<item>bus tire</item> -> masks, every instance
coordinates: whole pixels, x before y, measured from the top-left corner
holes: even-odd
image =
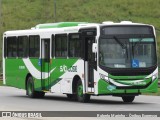
[[[74,94],[66,94],[68,99],[72,100],[76,100],[76,98]]]
[[[29,76],[27,80],[27,95],[31,98],[40,98],[44,97],[45,93],[43,92],[35,91],[34,88],[34,82],[32,76]]]
[[[43,98],[45,96],[45,92],[43,92],[37,91],[36,94],[36,98]]]
[[[84,102],[89,102],[90,98],[90,95],[88,94],[83,94],[83,86],[81,80],[79,80],[77,84],[76,91],[76,96],[78,97],[76,97],[79,102],[81,102],[86,103]]]
[[[128,103],[134,102],[133,101],[135,98],[135,96],[122,96],[122,98],[123,102]]]

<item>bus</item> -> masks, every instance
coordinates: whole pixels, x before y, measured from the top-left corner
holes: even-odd
[[[133,102],[135,97],[143,93],[153,93],[157,92],[158,86],[158,73],[156,47],[156,35],[154,26],[146,24],[136,23],[128,21],[124,21],[117,23],[107,21],[100,23],[74,22],[60,22],[56,23],[40,24],[28,30],[17,30],[4,32],[3,37],[3,85],[10,86],[26,90],[26,95],[32,98],[43,98],[46,92],[55,93],[59,93],[66,94],[67,97],[72,100],[76,100],[80,102],[88,102],[91,96],[109,95],[121,97],[123,102]]]

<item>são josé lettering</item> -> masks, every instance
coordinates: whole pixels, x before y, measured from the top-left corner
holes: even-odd
[[[69,69],[66,65],[62,65],[61,67],[60,65],[60,72],[68,72],[66,71],[71,72],[77,72],[77,66],[71,66]]]

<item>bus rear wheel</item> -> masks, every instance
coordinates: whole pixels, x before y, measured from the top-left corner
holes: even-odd
[[[84,102],[84,103],[89,101],[90,99],[90,95],[88,94],[83,94],[83,86],[81,80],[79,80],[77,84],[76,91],[77,100],[80,102]]]
[[[36,91],[34,89],[34,82],[32,77],[30,75],[27,80],[27,87],[26,91],[28,96],[31,98],[43,98],[45,94],[44,92]]]
[[[128,103],[134,102],[133,101],[135,98],[135,96],[122,96],[122,98],[123,102]]]

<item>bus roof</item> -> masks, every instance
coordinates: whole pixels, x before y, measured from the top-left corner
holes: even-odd
[[[11,36],[12,35],[17,35],[26,33],[27,34],[33,34],[37,33],[50,32],[61,33],[78,32],[79,29],[83,28],[87,28],[101,26],[120,25],[145,25],[154,27],[154,26],[146,24],[138,23],[134,23],[130,21],[124,21],[117,23],[115,23],[111,21],[106,21],[101,23],[96,23],[80,22],[65,22],[51,23],[43,24],[39,24],[34,27],[30,29],[24,30],[20,30],[8,31],[4,32],[4,35],[8,35],[7,34]],[[48,29],[49,28],[51,29]]]
[[[96,25],[101,25],[97,23],[78,22],[61,22],[59,23],[51,23],[43,24],[35,25],[37,26],[30,29],[22,30],[20,30],[6,31],[5,30],[4,35],[8,35],[7,34],[11,36],[12,35],[14,35],[25,34],[23,33],[28,34],[42,33],[45,32],[47,33],[52,32],[59,33],[63,33],[78,32],[79,29],[81,28],[96,27]]]
[[[40,29],[53,28],[59,28],[68,27],[77,26],[81,24],[88,24],[88,22],[60,22],[56,23],[49,23],[43,24],[39,24],[35,26],[35,29]]]

